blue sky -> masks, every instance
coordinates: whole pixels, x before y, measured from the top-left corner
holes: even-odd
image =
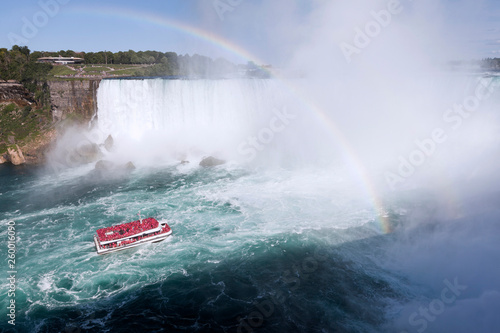
[[[311,14],[328,0],[146,0],[140,1],[124,0],[21,0],[3,2],[0,14],[0,47],[11,47],[13,41],[21,45],[27,45],[32,50],[47,50],[52,51],[72,49],[76,51],[125,50],[144,50],[173,51],[180,54],[197,53],[215,57],[222,56],[237,62],[245,62],[244,57],[213,42],[209,42],[177,28],[150,21],[151,16],[159,17],[199,29],[224,39],[228,43],[237,46],[265,62],[276,63],[284,60],[305,36],[299,34],[301,25],[311,25]],[[441,0],[445,14],[441,19],[449,34],[449,38],[462,44],[468,52],[457,55],[456,59],[465,58],[500,57],[500,0]],[[36,28],[30,30],[30,23]]]
[[[27,45],[33,50],[48,50],[53,51],[71,49],[77,51],[98,51],[105,50],[116,51],[133,49],[137,51],[142,50],[172,51],[182,54],[203,54],[215,57],[223,56],[239,63],[246,60],[224,48],[176,28],[151,22],[150,16],[159,16],[167,20],[172,20],[217,35],[255,55],[258,60],[268,58],[269,52],[265,26],[259,24],[257,20],[263,21],[263,14],[258,12],[258,6],[264,1],[258,0],[242,0],[238,5],[236,0],[152,0],[144,1],[122,0],[23,0],[3,2],[0,17],[0,47],[11,48],[13,40],[16,44]],[[53,9],[56,2],[58,8],[55,16],[43,15]],[[37,31],[33,34],[29,27],[30,23],[34,25]],[[296,7],[307,8],[306,2]],[[39,3],[47,3],[45,7]],[[306,11],[298,14],[303,15]]]

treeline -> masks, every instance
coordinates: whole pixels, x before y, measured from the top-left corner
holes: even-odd
[[[174,66],[177,56],[176,52],[168,52],[164,53],[157,51],[141,51],[137,52],[132,50],[115,52],[115,53],[109,51],[91,52],[83,52],[79,53],[69,50],[58,52],[63,56],[71,56],[83,58],[86,64],[159,64],[165,62],[171,62]]]
[[[75,57],[84,59],[85,64],[113,64],[150,65],[141,71],[139,75],[148,76],[200,76],[209,77],[227,74],[236,72],[240,66],[222,58],[215,59],[205,56],[196,54],[192,55],[179,55],[175,52],[141,51],[136,52],[132,50],[115,52],[106,51],[94,52],[76,52],[72,50],[61,50],[57,52],[33,52],[37,57]]]
[[[192,56],[188,55],[178,55],[174,52],[144,51],[136,52],[130,49],[129,51],[111,52],[99,52],[75,53],[72,51],[61,51],[59,54],[66,56],[82,57],[86,64],[120,64],[143,65],[152,65],[139,72],[144,76],[174,76],[178,75],[185,76],[199,76],[210,77],[234,72],[238,70],[238,66],[221,57],[215,60],[209,57],[196,54]]]
[[[0,48],[0,81],[14,80],[23,84],[26,89],[34,94],[35,100],[39,107],[49,105],[50,101],[50,92],[47,83],[47,76],[52,68],[52,64],[41,63],[37,63],[37,59],[42,56],[42,52],[31,52],[27,46],[21,46],[14,45],[11,50],[4,48]]]
[[[482,68],[492,70],[500,70],[500,58],[486,58],[488,59],[483,59],[481,64]]]

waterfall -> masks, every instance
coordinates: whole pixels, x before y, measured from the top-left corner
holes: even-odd
[[[136,79],[102,80],[98,92],[98,126],[103,132],[112,134],[115,139],[126,141],[128,146],[137,145],[147,146],[147,150],[156,154],[196,152],[202,155],[215,153],[230,158],[236,153],[239,145],[249,137],[259,134],[259,130],[266,126],[278,110],[282,109],[286,103],[285,94],[276,81],[263,79],[202,80]]]
[[[496,79],[477,76],[458,76],[451,74],[421,75],[402,85],[388,77],[365,82],[356,77],[332,78],[329,82],[308,86],[305,81],[283,82],[271,79],[189,80],[150,79],[114,79],[101,81],[97,92],[98,110],[97,123],[105,139],[109,133],[122,145],[121,156],[127,155],[129,160],[150,158],[156,161],[161,157],[180,161],[196,154],[195,159],[210,155],[237,160],[252,160],[256,157],[268,164],[272,160],[289,165],[292,158],[293,162],[343,159],[348,164],[357,159],[369,167],[382,169],[393,168],[399,156],[411,153],[415,148],[415,141],[427,139],[434,128],[442,128],[452,138],[449,142],[463,148],[471,143],[454,129],[458,121],[448,110],[458,103],[468,102],[476,94],[476,90],[491,86]],[[488,108],[494,98],[480,101],[482,111]],[[476,112],[475,120],[466,122],[472,126],[484,112]],[[446,149],[438,156],[443,156],[451,149]],[[284,111],[288,118],[283,120]]]

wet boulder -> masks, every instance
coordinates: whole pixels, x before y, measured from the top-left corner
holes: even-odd
[[[114,145],[114,140],[112,136],[110,135],[108,135],[108,136],[104,142],[104,148],[109,152],[111,152]]]
[[[131,162],[129,161],[128,163],[121,165],[119,165],[111,161],[105,160],[100,160],[96,163],[95,168],[95,170],[102,171],[130,171],[136,169],[135,165]]]
[[[113,162],[105,160],[100,160],[96,163],[95,168],[97,170],[109,170],[114,168],[115,166],[115,164]]]
[[[68,161],[72,162],[72,164],[85,164],[94,162],[98,160],[102,155],[98,145],[94,143],[87,143],[89,144],[84,144],[80,146],[72,152],[70,154],[68,157]]]
[[[205,167],[211,167],[223,164],[226,162],[224,160],[218,159],[212,156],[210,156],[203,159],[202,160],[199,164],[200,166]]]
[[[130,171],[136,169],[135,165],[130,161],[129,162],[125,164],[123,168],[128,171]]]
[[[24,164],[26,161],[24,156],[21,150],[17,144],[16,145],[7,149],[6,160],[10,161],[13,165],[17,165]]]

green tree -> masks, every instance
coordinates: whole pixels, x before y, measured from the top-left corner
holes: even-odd
[[[107,51],[104,53],[105,57],[105,63],[110,64],[114,63],[114,54],[112,52],[108,51]]]
[[[30,54],[29,58],[29,62],[36,62],[39,58],[44,57],[44,53],[39,51],[34,51]]]
[[[130,62],[133,64],[137,64],[141,63],[140,57],[136,54],[134,54],[136,53],[132,54],[130,58]]]
[[[8,64],[10,55],[7,49],[5,48],[1,48],[0,51],[0,80],[4,80],[5,81],[9,79],[9,66]]]
[[[18,50],[21,54],[25,56],[26,60],[26,62],[29,62],[29,58],[30,52],[29,48],[26,46],[22,46],[18,48]]]
[[[31,62],[26,65],[26,66],[22,74],[20,82],[22,83],[25,88],[34,94],[36,102],[40,106],[46,105],[47,102],[50,102],[50,92],[46,83],[48,74],[52,68],[52,64]]]

